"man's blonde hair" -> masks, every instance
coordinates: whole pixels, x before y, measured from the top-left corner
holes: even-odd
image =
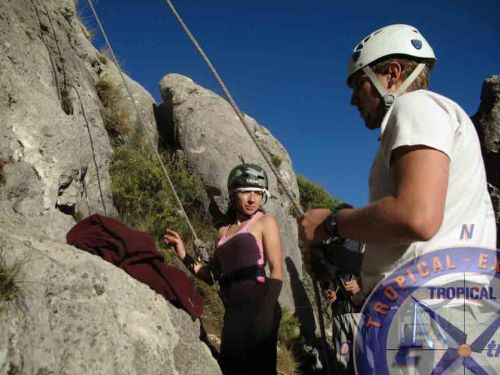
[[[406,79],[413,71],[419,63],[418,61],[412,60],[402,57],[394,57],[383,61],[378,62],[371,66],[372,70],[377,74],[387,73],[389,64],[392,62],[396,62],[400,64],[402,68],[402,73],[403,79]],[[421,89],[428,89],[429,79],[429,74],[431,66],[431,62],[427,61],[421,61],[425,63],[425,67],[419,75],[409,87],[406,91],[407,92],[413,91]]]

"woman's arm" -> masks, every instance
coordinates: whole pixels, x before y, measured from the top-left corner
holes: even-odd
[[[167,229],[164,235],[164,240],[166,244],[172,246],[172,251],[186,266],[195,276],[210,285],[213,285],[214,280],[210,271],[209,267],[200,263],[195,260],[186,252],[183,241],[181,237],[177,232],[170,229]]]
[[[269,338],[275,324],[274,320],[276,308],[282,285],[283,275],[283,261],[280,234],[277,222],[273,216],[267,215],[258,220],[260,230],[262,234],[262,239],[264,250],[270,269],[270,277],[266,280],[264,293],[261,302],[260,308],[255,320],[255,335],[257,340]]]
[[[262,233],[262,240],[265,254],[269,264],[270,274],[270,279],[283,280],[283,260],[281,244],[281,239],[278,225],[276,220],[273,216],[265,215],[259,221],[260,226]]]

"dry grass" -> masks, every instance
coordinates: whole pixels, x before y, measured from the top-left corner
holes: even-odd
[[[2,245],[0,243],[0,312],[4,311],[10,304],[15,304],[19,297],[21,292],[19,278],[19,274],[22,267],[26,262],[22,260],[9,264],[5,258],[5,251]]]
[[[121,100],[121,96],[116,83],[107,77],[103,77],[95,84],[96,91],[103,106],[101,113],[105,129],[110,137],[112,145],[116,147],[124,143],[124,137],[130,134],[133,128],[129,118],[125,111],[120,104]]]
[[[106,65],[108,61],[108,57],[104,54],[102,53],[98,53],[97,56],[98,61],[102,64]]]
[[[299,365],[291,350],[284,345],[279,343],[278,347],[277,358],[277,373],[284,375],[295,375],[299,374]]]
[[[130,134],[132,129],[129,119],[125,112],[121,110],[117,109],[109,108],[105,108],[101,111],[101,115],[103,119],[104,126],[110,137],[113,147],[124,143],[123,137]]]
[[[93,41],[93,40],[98,33],[97,27],[94,24],[94,19],[88,6],[85,1],[83,2],[76,0],[75,5],[77,12],[76,16],[79,23],[85,36],[89,41]]]
[[[278,351],[277,366],[278,374],[285,374],[289,375],[298,374],[298,371],[300,364],[293,353],[294,344],[297,343],[300,338],[300,324],[297,317],[285,308],[282,308],[282,314],[278,334]]]
[[[115,82],[108,77],[103,77],[96,83],[95,87],[100,100],[104,107],[111,107],[115,105],[120,98],[119,91],[117,86]]]

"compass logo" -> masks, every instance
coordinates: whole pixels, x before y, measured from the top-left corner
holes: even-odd
[[[461,247],[438,250],[424,255],[400,267],[380,283],[370,296],[362,310],[355,342],[355,365],[358,374],[430,374],[434,375],[469,374],[497,374],[500,367],[500,302],[498,298],[500,289],[500,258],[498,250]]]

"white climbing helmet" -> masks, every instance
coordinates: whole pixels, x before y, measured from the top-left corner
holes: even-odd
[[[436,59],[433,49],[420,32],[413,26],[401,24],[397,24],[384,27],[375,31],[367,36],[355,47],[349,60],[348,73],[348,80],[355,73],[366,66],[383,57],[391,55],[405,55],[435,61]]]
[[[379,80],[369,65],[381,58],[393,55],[400,55],[424,59],[431,62],[431,68],[436,60],[434,52],[431,46],[415,27],[409,25],[399,24],[387,26],[375,31],[364,38],[354,49],[349,61],[347,82],[349,85],[352,75],[361,70],[366,74],[382,98],[386,112],[390,108],[396,98],[405,92],[408,87],[413,83],[425,67],[425,63],[421,62],[399,87],[396,92],[389,93]]]

